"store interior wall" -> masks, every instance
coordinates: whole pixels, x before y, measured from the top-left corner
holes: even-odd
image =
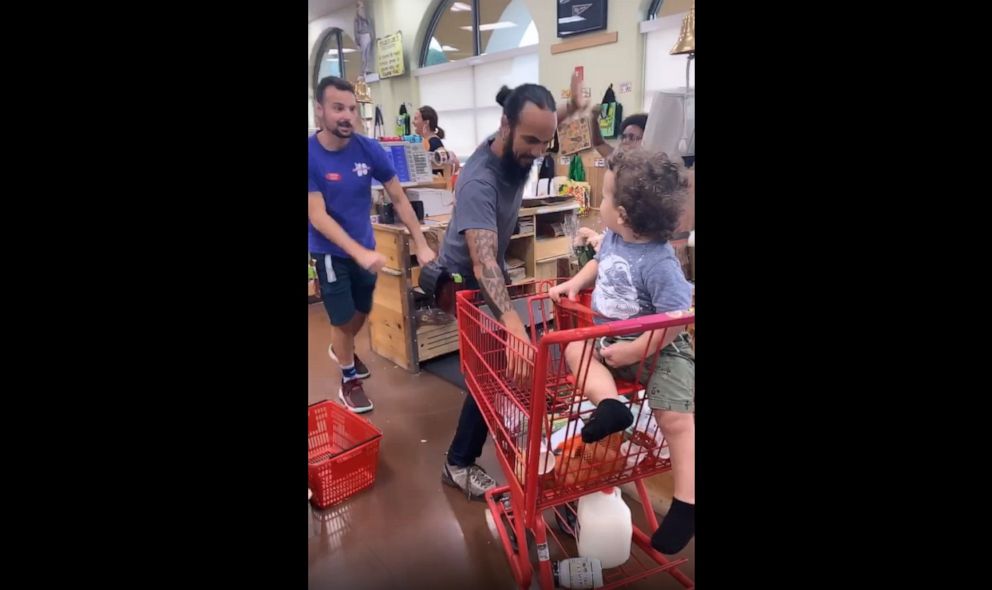
[[[547,0],[524,0],[539,31],[539,82],[549,88],[558,100],[562,100],[561,91],[568,88],[571,73],[576,66],[584,66],[586,84],[591,90],[591,100],[598,103],[611,82],[626,115],[639,112],[643,103],[645,36],[639,32],[639,23],[644,19],[651,0],[615,0],[609,3],[606,32],[618,32],[618,42],[610,44],[556,54],[551,54],[551,47],[563,40],[556,38],[556,4]],[[421,49],[434,9],[444,0],[375,0],[373,7],[376,36],[402,31],[406,70],[405,74],[369,84],[373,99],[383,110],[387,133],[392,129],[400,104],[406,102],[419,106],[418,86],[411,71],[417,68]],[[351,31],[356,8],[352,5],[310,22],[308,28],[309,55],[308,66],[308,99],[313,100],[312,73],[318,57],[316,53],[325,34],[332,26]],[[692,0],[664,0],[658,15],[666,15],[689,11]],[[624,82],[631,82],[631,92],[620,94],[620,85]]]

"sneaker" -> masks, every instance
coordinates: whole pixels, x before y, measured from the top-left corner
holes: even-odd
[[[442,471],[442,482],[447,485],[461,489],[471,499],[481,499],[487,490],[497,486],[497,482],[487,474],[483,468],[474,464],[468,467],[459,467],[450,465],[445,461]]]
[[[353,413],[364,413],[372,410],[374,406],[372,402],[365,394],[360,379],[353,379],[353,380],[342,382],[339,396],[345,406]]]
[[[370,377],[370,372],[366,365],[362,362],[356,353],[353,354],[354,364],[358,378],[363,379]],[[340,365],[340,361],[333,351],[333,345],[329,345],[328,352],[329,355],[332,360]]]

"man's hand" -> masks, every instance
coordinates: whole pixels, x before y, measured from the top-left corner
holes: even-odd
[[[415,254],[418,262],[421,267],[424,267],[432,261],[436,259],[436,253],[425,243],[417,246]]]
[[[381,254],[374,250],[370,250],[366,249],[355,258],[356,262],[364,269],[372,273],[377,273],[385,266],[386,258]]]
[[[573,71],[571,79],[570,90],[571,96],[569,112],[570,115],[583,110],[588,105],[588,100],[582,96],[582,79],[577,71]]]
[[[505,316],[505,326],[508,334],[507,341],[507,377],[519,387],[523,387],[531,375],[531,367],[534,360],[533,349],[530,345],[530,337],[525,327],[516,314],[512,313]],[[517,338],[510,337],[510,333]]]

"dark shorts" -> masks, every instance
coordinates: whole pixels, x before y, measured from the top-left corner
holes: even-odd
[[[322,299],[331,324],[338,327],[349,322],[356,312],[367,314],[371,311],[373,293],[377,276],[362,268],[352,258],[331,257],[331,273],[328,273],[325,263],[326,254],[312,253],[315,259]]]

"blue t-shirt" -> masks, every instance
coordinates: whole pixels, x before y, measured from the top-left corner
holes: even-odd
[[[686,280],[680,263],[671,244],[666,242],[630,243],[624,241],[620,235],[607,229],[596,257],[598,264],[598,273],[592,297],[592,309],[610,320],[621,320],[658,313],[686,310],[691,307],[692,285]],[[608,320],[597,319],[597,323]]]
[[[371,183],[373,178],[384,184],[396,176],[392,162],[379,142],[355,133],[341,151],[329,151],[321,145],[316,134],[308,138],[308,192],[320,192],[323,197],[326,211],[344,230],[352,238],[366,248],[373,249],[375,244],[370,217],[371,203]],[[308,233],[309,249],[311,253],[329,254],[340,257],[349,257],[346,253],[313,227],[308,220]]]

